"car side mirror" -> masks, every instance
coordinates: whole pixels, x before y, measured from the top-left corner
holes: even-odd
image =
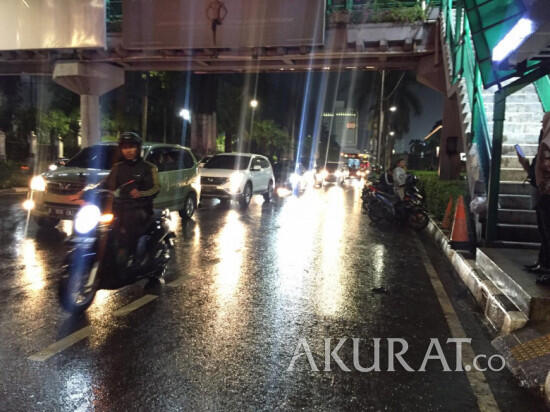
[[[259,165],[253,165],[251,170],[254,171],[261,171],[261,166]]]

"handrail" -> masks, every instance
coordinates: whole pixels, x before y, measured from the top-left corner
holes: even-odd
[[[471,128],[472,141],[477,144],[478,152],[484,181],[487,186],[489,179],[489,172],[491,163],[492,143],[491,135],[489,135],[487,117],[484,109],[482,92],[483,88],[480,70],[475,55],[468,17],[461,1],[451,0],[442,0],[442,17],[446,24],[445,40],[451,50],[452,72],[452,86],[463,80],[465,84],[469,107],[472,119]]]

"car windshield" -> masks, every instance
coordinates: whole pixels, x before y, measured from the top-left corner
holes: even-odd
[[[247,169],[250,161],[250,156],[243,156],[223,155],[218,156],[214,156],[208,161],[204,167],[210,169],[224,169],[243,170]]]
[[[340,164],[336,163],[327,163],[326,168],[327,171],[330,172],[335,172],[340,166]]]
[[[66,163],[65,167],[87,168],[96,169],[109,170],[114,162],[118,152],[118,147],[113,145],[98,145],[85,148],[78,153],[70,160]]]

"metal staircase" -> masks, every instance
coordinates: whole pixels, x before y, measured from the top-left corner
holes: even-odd
[[[518,87],[516,92],[506,95],[506,116],[502,133],[498,135],[502,142],[502,152],[494,156],[493,139],[493,114],[496,100],[500,97],[495,94],[496,87],[487,90],[483,89],[497,83],[500,91],[514,81],[510,72],[501,73],[487,65],[487,50],[478,54],[478,48],[481,37],[484,17],[482,7],[489,2],[446,0],[442,3],[441,15],[443,47],[450,95],[455,92],[460,103],[464,142],[476,144],[477,154],[473,160],[480,165],[481,171],[478,176],[469,176],[471,195],[481,187],[486,194],[489,190],[490,180],[492,165],[499,164],[500,175],[495,188],[493,183],[492,191],[498,191],[498,201],[496,219],[496,238],[491,241],[502,246],[536,246],[539,240],[531,196],[531,186],[524,182],[526,174],[517,160],[514,145],[519,143],[530,161],[535,154],[538,144],[538,137],[543,110],[550,110],[550,81],[546,75],[535,82],[536,89],[531,85]],[[478,27],[471,31],[469,16],[475,16]],[[490,50],[487,37],[484,37],[484,49]]]

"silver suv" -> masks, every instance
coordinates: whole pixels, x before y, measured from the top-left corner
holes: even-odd
[[[272,201],[275,180],[271,164],[265,156],[248,153],[222,153],[214,156],[200,169],[201,185],[201,198],[219,198],[223,203],[227,204],[233,199],[238,201],[241,207],[246,208],[249,204],[253,194],[262,194],[266,202]]]

